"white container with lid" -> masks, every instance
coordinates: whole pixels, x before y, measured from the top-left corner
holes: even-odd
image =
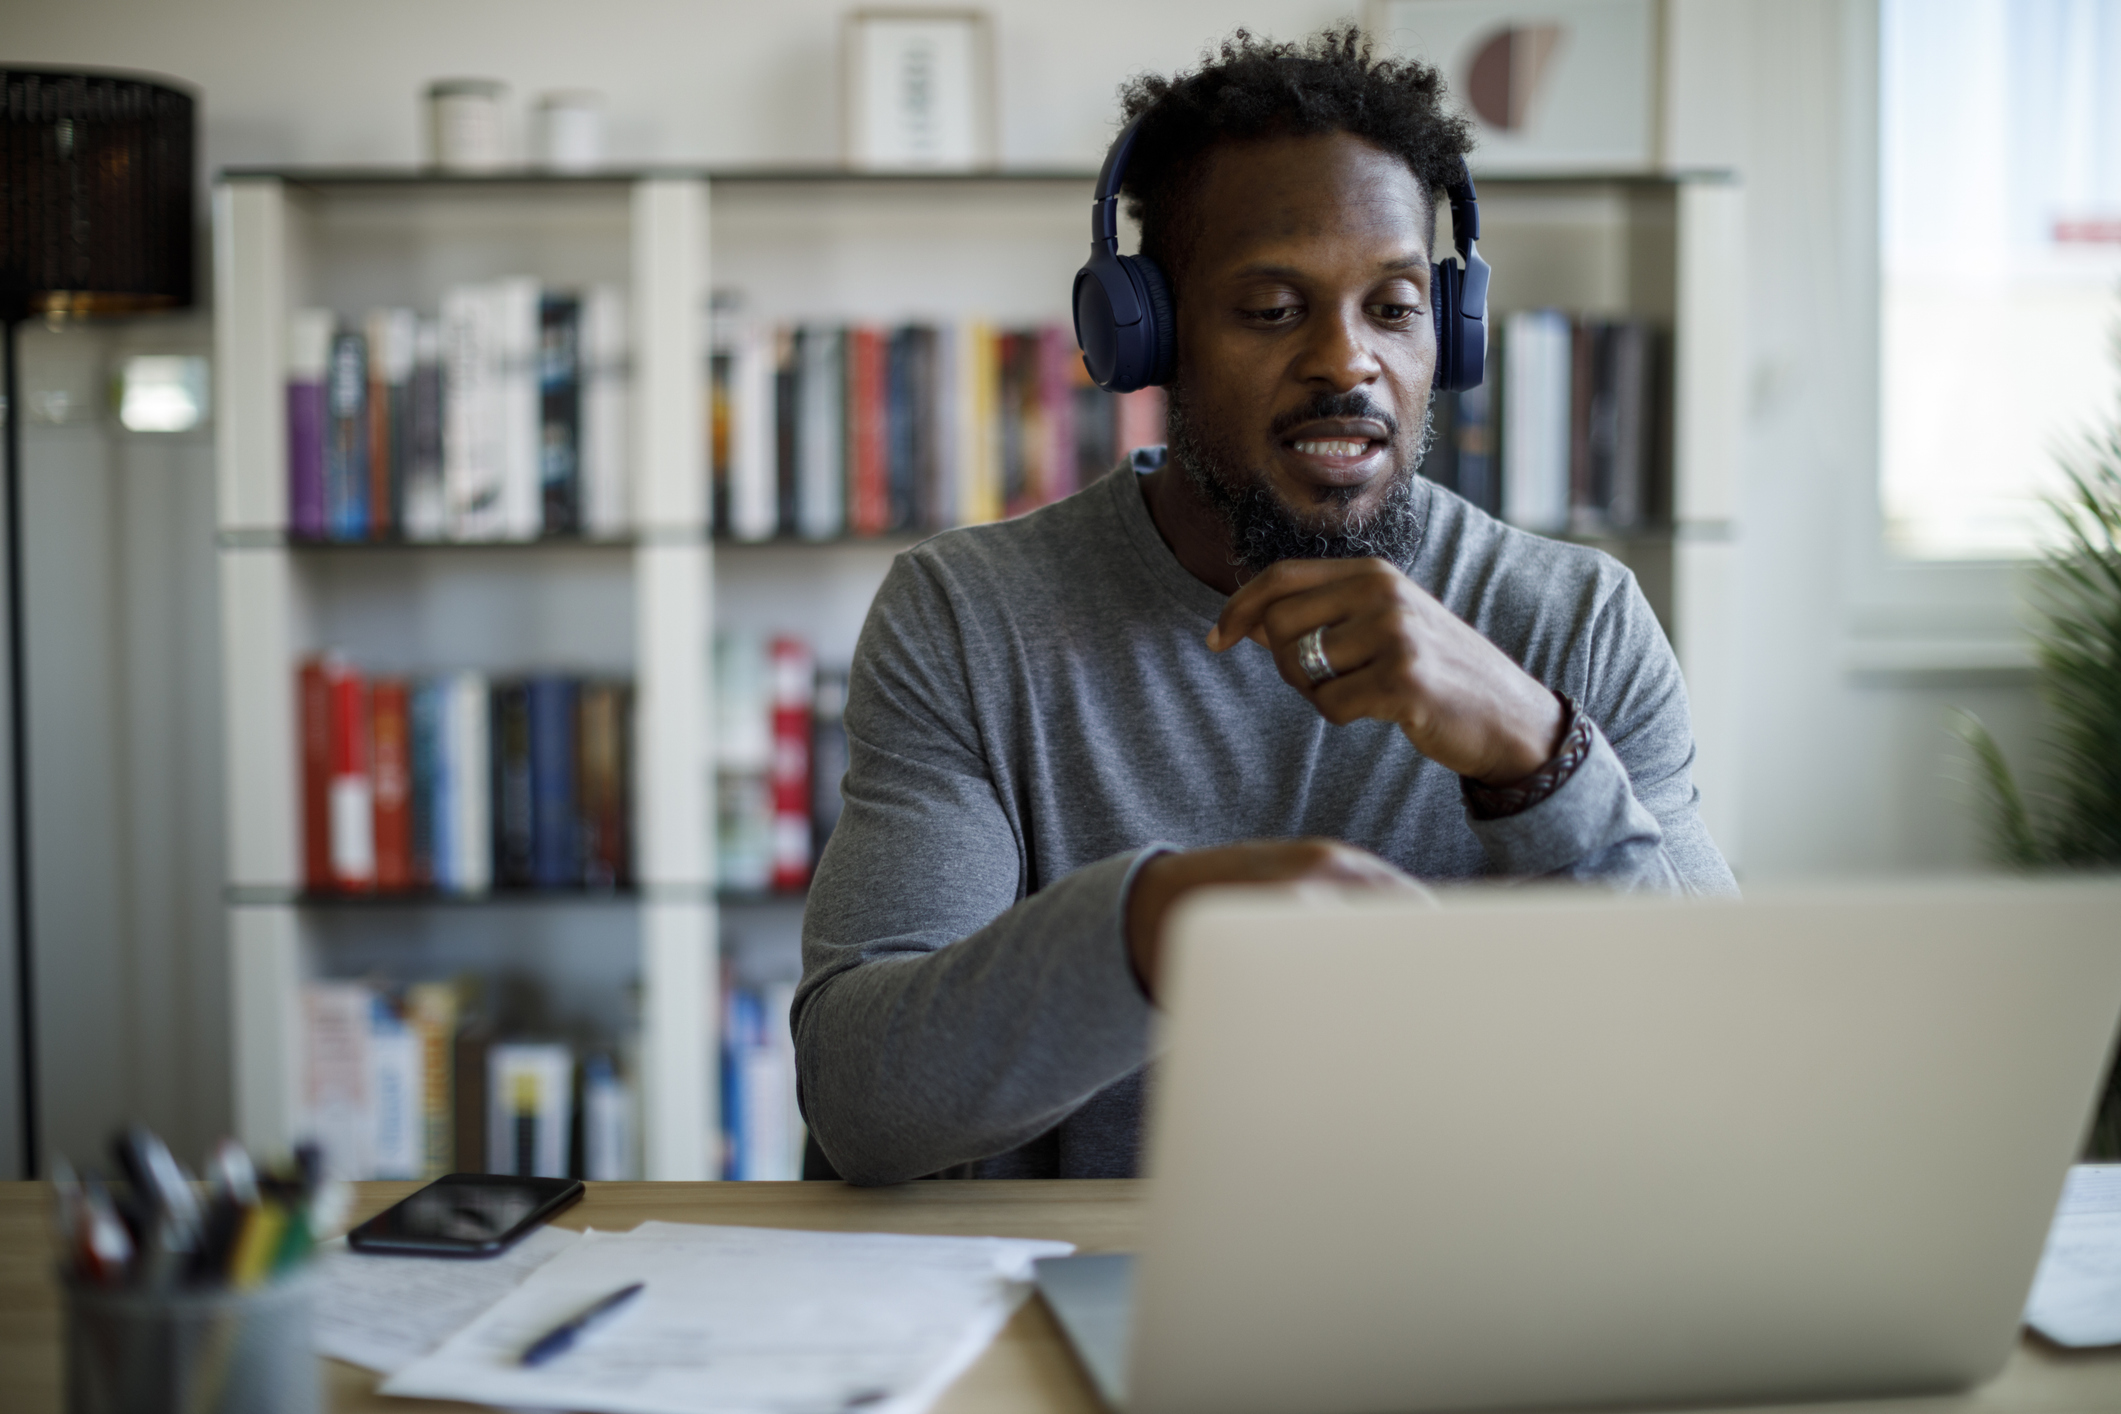
[[[480,172],[503,168],[507,161],[505,119],[502,103],[508,88],[497,79],[453,78],[431,82],[427,88],[428,154],[430,165],[443,171]]]

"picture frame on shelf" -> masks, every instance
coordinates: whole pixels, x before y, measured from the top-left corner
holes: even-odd
[[[847,13],[842,28],[842,87],[846,165],[853,170],[882,172],[975,171],[992,168],[997,162],[994,41],[991,18],[981,9],[917,8],[863,8]]]
[[[1470,120],[1478,140],[1469,160],[1475,175],[1624,174],[1653,172],[1658,166],[1660,7],[1650,0],[1367,0],[1365,29],[1382,51],[1435,64],[1442,72],[1453,105]]]

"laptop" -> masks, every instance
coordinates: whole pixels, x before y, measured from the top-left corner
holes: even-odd
[[[1440,902],[1312,891],[1222,890],[1195,896],[1174,917],[1166,1015],[1148,1117],[1146,1238],[1142,1252],[1041,1261],[1036,1282],[1108,1405],[1127,1414],[1316,1414],[1781,1401],[1945,1391],[1984,1381],[2006,1362],[2064,1178],[2082,1142],[2121,1018],[2121,881],[1944,882],[1695,901],[1525,890],[1465,890]]]

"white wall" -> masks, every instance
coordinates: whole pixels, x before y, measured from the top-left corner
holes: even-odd
[[[1848,647],[1874,552],[1874,265],[1870,201],[1869,0],[1670,0],[1667,157],[1677,165],[1735,167],[1748,185],[1750,388],[1741,531],[1745,579],[1739,624],[1747,687],[1740,844],[1746,876],[1955,867],[1975,859],[1978,845],[1941,717],[1947,704],[1974,705],[2020,747],[2035,718],[2021,675],[1933,670],[1851,673]],[[194,1149],[226,1122],[225,984],[213,904],[219,874],[208,460],[201,446],[154,450],[104,431],[35,438],[31,509],[35,674],[44,1072],[49,1133],[82,1154],[119,1118],[144,1117]],[[401,163],[417,158],[418,95],[427,78],[468,72],[506,79],[519,103],[545,87],[592,86],[608,95],[615,159],[815,163],[837,156],[836,2],[732,3],[388,0],[345,6],[268,0],[0,0],[9,61],[147,68],[189,80],[204,92],[204,164]],[[1004,160],[1012,164],[1093,165],[1112,129],[1114,88],[1133,70],[1188,64],[1206,41],[1239,23],[1282,37],[1313,29],[1351,7],[1286,0],[1251,3],[997,2]]]

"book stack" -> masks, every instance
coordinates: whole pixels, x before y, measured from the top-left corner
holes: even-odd
[[[634,1093],[610,1049],[539,1040],[496,1041],[453,982],[423,982],[396,989],[359,981],[319,981],[304,985],[303,1128],[322,1146],[330,1171],[344,1179],[430,1179],[452,1171],[618,1180],[639,1176]]]
[[[717,876],[722,889],[740,893],[801,893],[841,811],[840,784],[848,762],[843,716],[846,670],[818,667],[806,642],[789,634],[767,638],[731,631],[716,638],[714,747],[717,787]]]
[[[1456,401],[1452,430],[1456,448],[1500,446],[1499,505],[1504,518],[1536,532],[1590,535],[1633,532],[1652,523],[1658,514],[1660,377],[1656,329],[1646,321],[1581,317],[1547,309],[1514,313],[1505,320],[1499,389],[1469,410],[1466,394]],[[1461,459],[1454,471],[1463,483],[1467,464]],[[1499,400],[1500,419],[1490,415]]]
[[[315,893],[441,893],[473,895],[501,889],[617,888],[631,880],[632,689],[627,683],[550,674],[495,680],[470,672],[415,678],[365,677],[334,654],[306,660],[299,669],[306,888]]]
[[[624,298],[616,289],[553,290],[525,277],[450,287],[433,318],[406,308],[377,308],[355,323],[324,309],[297,310],[289,328],[287,387],[289,534],[299,539],[338,542],[496,540],[618,535],[626,525],[626,411],[628,368]]]
[[[1003,330],[974,320],[948,325],[777,325],[743,320],[725,312],[716,319],[709,381],[716,532],[742,541],[912,534],[1015,515],[1063,497],[1105,473],[1131,446],[1162,442],[1163,394],[1159,388],[1117,398],[1090,383],[1065,325]]]
[[[775,983],[756,988],[738,984],[733,974],[726,974],[722,993],[724,1001],[721,1068],[722,1179],[776,1181],[800,1179],[806,1131],[796,1102],[795,1061],[789,1014],[795,984]]]

